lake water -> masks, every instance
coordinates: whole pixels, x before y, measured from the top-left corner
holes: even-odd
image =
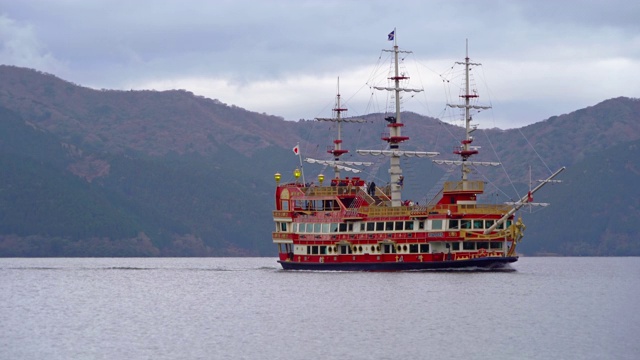
[[[396,359],[640,359],[640,258],[521,258],[510,272],[405,272],[401,273],[289,272],[281,270],[274,258],[158,258],[8,259],[0,259],[0,359]]]

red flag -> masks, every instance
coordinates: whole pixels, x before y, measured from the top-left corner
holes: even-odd
[[[533,197],[531,191],[529,191],[528,194],[528,202],[533,202]]]
[[[299,147],[297,144],[293,149],[294,154],[297,155],[299,154]]]

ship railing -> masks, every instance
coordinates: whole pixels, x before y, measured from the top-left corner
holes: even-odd
[[[351,185],[347,186],[329,186],[309,187],[305,189],[305,196],[327,196],[350,195],[357,195],[358,191],[363,190],[358,186],[354,186]]]
[[[462,191],[466,191],[483,192],[484,190],[484,182],[476,180],[472,181],[466,180],[468,181],[449,181],[445,182],[443,188],[444,192]]]
[[[427,207],[428,214],[447,214],[458,213],[471,214],[484,214],[499,215],[504,214],[510,210],[511,206],[504,204],[440,204]]]

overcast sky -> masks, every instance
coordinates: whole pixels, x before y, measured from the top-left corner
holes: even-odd
[[[404,101],[406,109],[440,118],[445,98],[441,77],[456,62],[465,57],[465,38],[468,42],[471,61],[482,63],[478,88],[482,102],[494,106],[490,114],[480,121],[482,127],[515,128],[596,104],[601,101],[619,96],[640,97],[640,2],[629,0],[592,1],[588,0],[487,1],[449,0],[438,1],[260,0],[207,1],[91,0],[0,0],[0,63],[38,69],[83,86],[99,89],[182,89],[253,111],[281,116],[288,120],[330,116],[338,76],[342,95],[351,115],[362,115],[379,109],[368,106],[371,93],[366,83],[383,50],[392,47],[386,35],[396,27],[399,47],[414,52],[409,56],[417,68],[408,68],[413,87],[422,86],[426,91]]]

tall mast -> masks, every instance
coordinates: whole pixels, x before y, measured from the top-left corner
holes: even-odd
[[[350,151],[342,149],[342,123],[346,122],[361,123],[366,120],[357,118],[346,119],[342,118],[342,112],[346,112],[348,109],[341,106],[341,97],[339,87],[339,77],[338,79],[337,92],[335,106],[332,110],[334,116],[330,118],[314,118],[318,121],[326,121],[337,122],[337,137],[333,142],[334,144],[333,149],[328,150],[327,152],[333,155],[333,161],[326,161],[310,159],[306,159],[307,162],[314,162],[332,166],[334,170],[334,178],[340,178],[342,169],[349,171],[358,172],[360,171],[343,165],[351,165],[354,163],[350,162],[340,161],[340,156]],[[372,164],[360,162],[356,165],[363,165],[368,166]]]
[[[401,121],[400,96],[401,92],[420,92],[424,90],[420,89],[400,88],[400,80],[409,80],[409,77],[399,73],[399,53],[412,53],[409,51],[403,51],[399,50],[395,29],[389,36],[389,40],[394,40],[394,45],[392,50],[381,50],[394,53],[394,66],[393,75],[387,79],[393,81],[393,87],[380,87],[374,86],[373,89],[392,91],[395,96],[395,112],[394,116],[389,116],[384,119],[388,122],[389,136],[382,137],[382,140],[388,142],[390,150],[356,150],[360,155],[382,155],[390,157],[390,166],[389,171],[390,177],[391,199],[391,206],[401,206],[402,202],[402,193],[403,181],[402,170],[400,166],[400,156],[432,157],[440,154],[436,152],[412,151],[399,151],[399,144],[410,139],[406,136],[402,136],[401,129],[404,125]]]
[[[462,146],[455,150],[454,153],[460,155],[462,159],[462,164],[461,168],[462,174],[462,182],[463,190],[467,190],[468,184],[468,175],[471,171],[469,164],[467,161],[471,156],[477,154],[478,150],[470,145],[473,141],[471,134],[475,129],[471,127],[472,116],[471,115],[471,109],[489,109],[491,106],[485,106],[471,105],[471,98],[478,98],[477,92],[471,93],[470,86],[470,67],[473,65],[482,65],[479,63],[471,63],[468,52],[468,38],[465,45],[465,62],[456,62],[456,64],[460,64],[465,66],[465,94],[460,96],[464,99],[464,105],[456,105],[446,104],[451,107],[464,107],[465,133],[465,137],[461,142]]]

